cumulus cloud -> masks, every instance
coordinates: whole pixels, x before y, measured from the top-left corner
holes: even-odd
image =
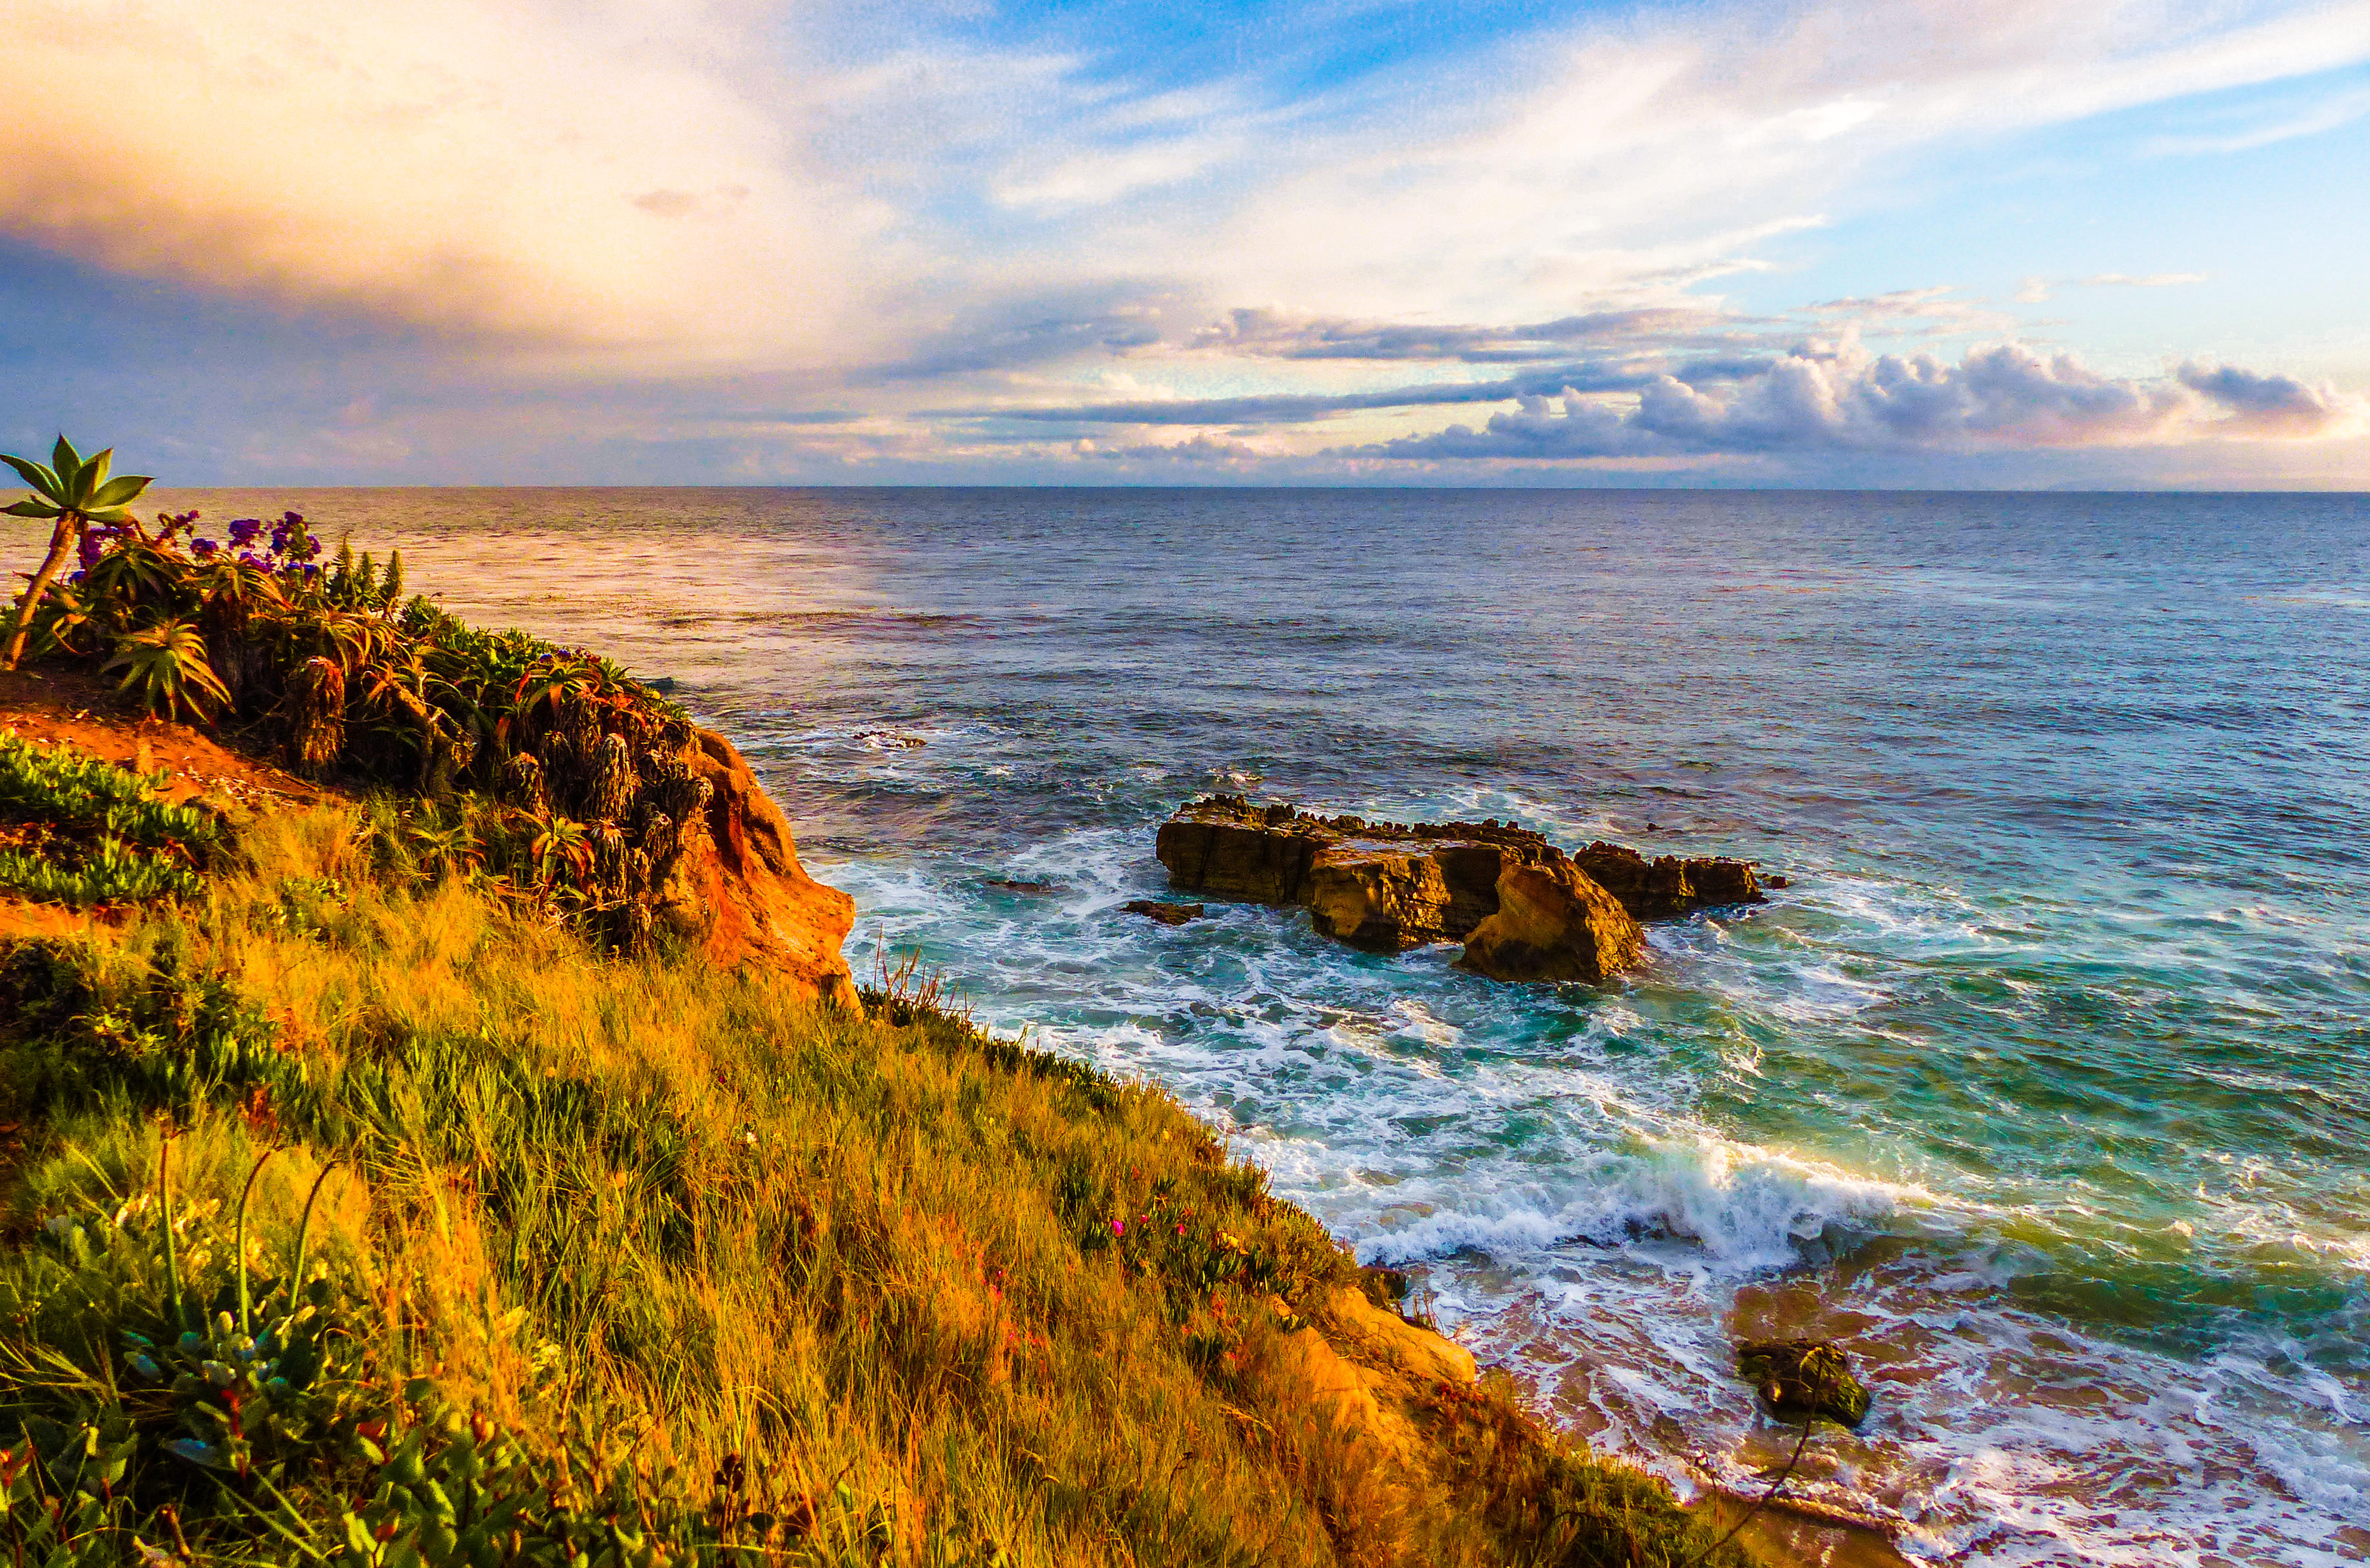
[[[1056,427],[1318,427],[1401,409],[1513,403],[1484,426],[1411,440],[1674,453],[2308,436],[2353,417],[2328,388],[2219,366],[2124,381],[2009,349],[1951,363],[1793,352],[1806,315],[1822,333],[2003,335],[1984,303],[1939,289],[1858,294],[1755,319],[1696,289],[1770,264],[1755,252],[1899,184],[1916,150],[2236,86],[2311,76],[2370,57],[2370,4],[2250,0],[2169,16],[2157,0],[1740,0],[1526,22],[1489,49],[1444,34],[1398,65],[1327,73],[1259,57],[1187,69],[1087,17],[961,6],[863,6],[837,0],[428,0],[375,8],[330,0],[17,0],[0,10],[14,92],[0,131],[0,236],[32,250],[334,324],[361,381],[408,352],[435,363],[436,396],[477,375],[494,418],[526,431],[535,398],[599,402],[623,422],[666,403],[858,410],[867,421],[767,427],[912,454],[1060,440]],[[1082,389],[1117,360],[1162,363],[1205,398]],[[1290,21],[1362,56],[1354,17],[1304,6]],[[2171,273],[2062,278],[2039,288],[2182,282]],[[1207,324],[1216,305],[1279,301]]]
[[[2101,376],[2067,353],[2045,357],[2016,343],[1973,349],[1954,365],[1930,356],[1871,356],[1849,344],[1833,349],[1806,348],[1731,388],[1707,392],[1668,376],[1651,382],[1632,403],[1616,404],[1572,390],[1557,398],[1531,395],[1477,431],[1466,426],[1349,449],[1342,455],[1396,458],[1602,458],[1835,450],[1966,450],[1991,447],[2147,446],[2209,439],[2303,439],[2357,427],[2363,408],[2335,389],[2230,368],[2184,367],[2169,379],[2135,379]]]
[[[826,178],[796,146],[796,94],[748,66],[751,19],[730,4],[581,7],[548,0],[429,0],[383,8],[311,0],[133,0],[102,7],[70,0],[17,0],[0,12],[0,46],[11,63],[10,112],[0,122],[0,232],[99,267],[316,311],[360,317],[438,339],[660,354],[675,361],[792,351],[839,339],[857,241],[880,216]]]

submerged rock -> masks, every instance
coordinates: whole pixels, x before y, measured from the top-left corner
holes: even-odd
[[[1871,1402],[1869,1392],[1853,1373],[1847,1355],[1829,1342],[1809,1339],[1748,1341],[1737,1348],[1739,1374],[1754,1383],[1762,1401],[1775,1414],[1797,1416],[1821,1416],[1855,1428],[1865,1419]]]
[[[1206,909],[1202,904],[1181,904],[1136,899],[1122,905],[1124,912],[1141,916],[1165,925],[1179,926],[1202,917]]]
[[[1645,856],[1603,842],[1570,857],[1538,833],[1497,822],[1402,824],[1305,813],[1285,804],[1256,805],[1241,797],[1217,795],[1183,805],[1159,830],[1156,850],[1176,887],[1224,898],[1307,907],[1317,931],[1369,951],[1390,952],[1444,941],[1466,941],[1465,967],[1497,979],[1599,981],[1637,960],[1644,947],[1636,921],[1684,914],[1707,905],[1760,901],[1753,869],[1741,860]]]
[[[1032,895],[1051,894],[1061,891],[1059,884],[1049,881],[1038,881],[1001,878],[985,878],[984,885],[1013,893]]]

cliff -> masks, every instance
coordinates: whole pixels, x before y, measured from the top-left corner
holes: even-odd
[[[666,913],[719,970],[756,967],[777,974],[803,994],[853,1003],[853,979],[842,951],[854,921],[854,901],[846,894],[812,880],[799,861],[793,833],[784,815],[765,792],[742,755],[722,735],[698,729],[685,756],[693,776],[708,786],[704,833],[694,839],[667,892]]]
[[[1516,1389],[1393,1305],[1400,1283],[1355,1261],[1164,1093],[979,1032],[919,991],[854,994],[835,956],[848,901],[804,874],[788,825],[728,743],[695,736],[704,813],[666,884],[694,941],[620,952],[436,848],[474,807],[427,814],[305,784],[174,726],[127,722],[124,734],[215,827],[153,843],[202,871],[203,892],[0,922],[0,1356],[52,1369],[0,1396],[0,1546],[144,1561],[661,1564],[748,1560],[889,1563],[1686,1564],[1719,1538],[1651,1479],[1557,1441],[1523,1412]],[[9,809],[23,842],[65,843],[29,786]],[[1715,1568],[1753,1561],[1733,1543],[1710,1555]],[[56,719],[17,709],[19,737]]]

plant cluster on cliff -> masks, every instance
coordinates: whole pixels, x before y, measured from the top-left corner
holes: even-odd
[[[470,628],[421,597],[405,598],[400,554],[382,565],[344,547],[329,561],[301,514],[230,521],[221,539],[201,535],[199,513],[159,515],[145,525],[118,505],[99,506],[124,480],[85,493],[92,472],[104,480],[109,453],[84,463],[62,439],[57,471],[9,458],[21,474],[84,509],[61,511],[37,495],[17,510],[45,507],[61,517],[52,561],[29,582],[15,619],[35,656],[111,674],[148,713],[212,726],[276,754],[299,775],[374,787],[422,803],[404,827],[436,851],[431,859],[482,871],[559,905],[615,946],[643,946],[709,789],[684,763],[693,731],[678,709],[607,661],[518,632]],[[52,581],[60,543],[75,553],[80,569]]]
[[[195,898],[132,919],[0,942],[0,1560],[49,1564],[261,1562],[367,1568],[726,1564],[1549,1563],[1682,1568],[1714,1539],[1647,1478],[1556,1446],[1520,1414],[1504,1383],[1403,1383],[1414,1447],[1378,1449],[1342,1413],[1363,1382],[1327,1343],[1362,1275],[1347,1253],[1164,1094],[974,1030],[893,976],[865,1009],[819,1008],[770,983],[659,953],[621,963],[456,877],[377,862],[351,809],[263,815]]]

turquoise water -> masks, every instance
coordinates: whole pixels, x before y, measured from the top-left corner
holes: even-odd
[[[1842,1337],[1877,1394],[1868,1428],[1812,1444],[1811,1488],[1883,1520],[1912,1556],[1937,1562],[2328,1563],[2370,1560],[2370,501],[2341,498],[1340,492],[554,490],[185,494],[212,516],[290,506],[407,558],[452,608],[617,651],[735,738],[786,802],[811,870],[858,897],[855,962],[918,947],[993,1024],[1171,1086],[1369,1258],[1416,1266],[1444,1322],[1526,1378],[1560,1420],[1690,1484],[1742,1483],[1789,1448],[1728,1371],[1731,1337],[1782,1329]],[[1152,829],[1178,801],[1215,787],[1377,817],[1512,817],[1561,839],[1753,856],[1794,880],[1766,907],[1654,928],[1648,966],[1608,988],[1503,986],[1451,970],[1452,949],[1378,959],[1316,939],[1303,916],[1240,906],[1173,930],[1118,912],[1163,886]],[[995,877],[1055,882],[1042,896],[988,886]]]

